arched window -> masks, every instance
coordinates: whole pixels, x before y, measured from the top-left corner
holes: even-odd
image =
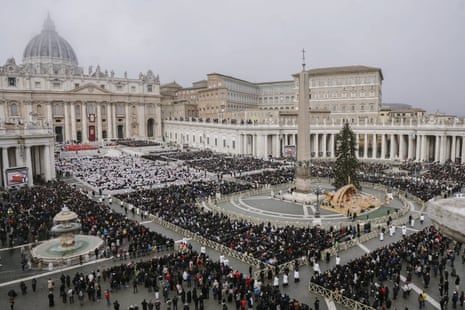
[[[88,114],[95,114],[94,107],[94,105],[93,104],[89,104],[88,107]]]
[[[75,106],[75,113],[76,115],[80,115],[81,113],[81,108],[79,104]]]
[[[104,115],[105,115],[106,110],[106,106],[102,104],[101,107],[101,114]]]
[[[63,114],[62,105],[61,103],[55,103],[53,107],[54,108],[53,113],[55,115],[61,115]]]
[[[118,105],[117,103],[116,114],[119,115],[123,115],[123,106],[120,102]]]
[[[19,112],[18,105],[17,103],[11,103],[10,106],[10,116],[19,116]]]

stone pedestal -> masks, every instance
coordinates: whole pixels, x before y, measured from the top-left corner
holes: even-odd
[[[460,242],[465,242],[465,234],[463,229],[465,220],[465,198],[450,198],[446,199],[442,199],[435,201],[431,201],[427,203],[428,209],[428,214],[434,224],[442,233],[451,238]]]
[[[306,194],[311,193],[311,169],[310,165],[306,166],[297,166],[296,169],[296,192]]]

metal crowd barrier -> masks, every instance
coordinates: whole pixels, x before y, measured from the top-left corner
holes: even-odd
[[[377,310],[370,306],[354,300],[350,298],[344,296],[338,292],[332,291],[314,283],[310,282],[309,285],[308,290],[312,293],[316,294],[333,301],[336,303],[341,305],[348,309],[355,310]]]

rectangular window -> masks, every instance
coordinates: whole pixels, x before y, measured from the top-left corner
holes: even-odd
[[[132,92],[136,92],[136,87],[135,86],[131,86],[131,90]]]
[[[117,85],[116,88],[117,90],[121,91],[122,90],[122,86],[121,85]]]
[[[74,86],[75,88],[79,88],[80,84],[79,83],[75,83]]]
[[[16,87],[16,78],[14,77],[8,77],[8,86],[12,87]]]
[[[41,86],[41,82],[37,81],[36,81],[34,85],[35,85],[35,88],[40,88]]]
[[[217,138],[215,138],[214,143],[215,146],[217,146]]]
[[[52,85],[53,88],[56,89],[60,88],[60,82],[53,82]]]
[[[235,149],[235,141],[232,141],[232,149]]]
[[[148,85],[147,86],[147,92],[152,92],[153,90],[153,88],[151,84],[150,84]]]

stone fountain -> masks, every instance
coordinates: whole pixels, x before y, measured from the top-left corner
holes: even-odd
[[[82,256],[89,257],[87,256],[93,254],[96,248],[100,248],[103,244],[103,240],[95,236],[89,235],[83,235],[79,234],[82,225],[78,222],[78,215],[66,207],[64,207],[53,219],[54,225],[51,230],[55,238],[50,240],[45,241],[32,249],[31,253],[34,260],[42,264],[44,263],[49,264],[59,264],[70,263],[75,261],[79,261]]]

